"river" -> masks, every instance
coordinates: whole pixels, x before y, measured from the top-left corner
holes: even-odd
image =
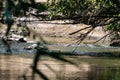
[[[88,42],[87,41],[91,41],[90,40],[86,40],[86,41],[87,42],[82,42],[79,44],[77,44],[75,39],[74,41],[74,38],[70,38],[56,37],[46,37],[44,36],[40,42],[40,46],[47,47],[48,49],[48,50],[52,51],[56,51],[65,52],[72,53],[74,51],[75,54],[92,54],[92,52],[94,56],[94,53],[118,53],[118,55],[120,51],[120,47],[115,47],[109,46],[109,43],[108,42],[100,43],[96,43],[96,44]],[[19,54],[17,53],[21,54],[19,53],[35,53],[36,49],[33,48],[37,46],[37,42],[39,41],[28,41],[27,43],[23,42],[11,41],[8,43],[10,43],[10,47],[12,51],[13,55],[15,53]],[[4,44],[3,45],[2,41],[0,41],[0,53],[6,53],[6,50]],[[31,46],[31,49],[27,49],[25,48],[30,48]]]
[[[107,44],[90,44],[82,43],[78,44],[74,43],[73,39],[69,41],[68,39],[58,38],[50,37],[52,38],[47,39],[46,42],[41,42],[41,46],[45,46],[51,53],[54,52],[58,52],[61,54],[63,53],[61,52],[66,52],[70,54],[75,54],[72,56],[63,56],[62,58],[70,61],[76,64],[72,64],[68,62],[66,64],[63,59],[63,62],[59,61],[59,59],[54,59],[54,57],[46,56],[44,56],[40,57],[40,62],[38,65],[39,70],[50,80],[120,80],[120,61],[119,57],[120,51],[120,47],[112,47]],[[11,48],[13,55],[9,56],[5,55],[0,55],[0,76],[0,80],[3,79],[8,80],[3,76],[7,76],[11,79],[9,80],[24,80],[24,76],[23,78],[22,75],[26,75],[26,79],[29,80],[30,80],[31,76],[30,74],[32,74],[30,70],[30,72],[26,69],[32,68],[28,67],[32,64],[34,56],[36,51],[35,49],[31,49],[29,50],[25,49],[32,45],[36,44],[37,42],[20,43],[16,42],[10,42]],[[0,46],[0,53],[6,53],[4,45],[3,45],[1,41]],[[43,80],[45,79],[41,79],[37,75],[36,80]],[[111,53],[115,55],[108,56],[108,54],[112,54]],[[62,40],[62,42],[60,41],[58,40]],[[75,51],[74,52],[74,53],[71,52]],[[102,54],[100,55],[97,54]],[[54,38],[54,42],[53,40]]]

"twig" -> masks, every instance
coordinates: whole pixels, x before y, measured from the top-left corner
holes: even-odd
[[[83,28],[71,33],[68,34],[71,35],[72,35],[77,33],[81,31],[92,27],[91,26]]]
[[[94,28],[91,29],[81,37],[81,39],[76,42],[78,46],[82,41],[83,41],[90,32],[94,30]],[[77,45],[73,50],[72,54],[73,53],[74,53],[77,48]]]
[[[103,39],[109,35],[113,33],[114,32],[111,32],[107,34],[103,36],[103,37],[93,43],[96,43]]]

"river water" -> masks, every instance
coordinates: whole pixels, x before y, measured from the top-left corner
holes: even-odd
[[[115,47],[109,46],[109,43],[107,42],[95,44],[91,43],[87,43],[83,42],[79,44],[76,43],[75,40],[74,40],[71,38],[54,37],[53,37],[43,37],[43,40],[39,41],[41,43],[40,46],[43,46],[48,48],[48,50],[52,51],[56,51],[65,52],[72,53],[74,51],[75,54],[79,54],[83,55],[81,54],[101,53],[119,53],[120,51],[120,47]],[[13,55],[15,53],[19,54],[18,53],[20,54],[21,53],[35,53],[36,50],[33,48],[36,47],[38,41],[28,41],[27,43],[23,42],[10,41],[9,44],[10,42],[10,47],[12,51]],[[6,53],[6,49],[5,46],[2,42],[1,40],[0,43],[0,53]],[[30,48],[28,47],[32,47],[32,49],[24,49],[26,48]],[[89,41],[88,39],[87,41]]]
[[[56,65],[60,65],[60,69],[57,74],[57,75],[61,75],[55,79],[54,80],[89,80],[120,80],[120,61],[119,57],[120,51],[120,47],[112,47],[107,44],[87,44],[83,43],[79,44],[68,42],[67,43],[66,39],[61,42],[56,42],[62,39],[60,38],[54,38],[54,42],[52,39],[53,42],[49,41],[49,38],[46,42],[48,43],[43,44],[42,42],[41,46],[43,46],[47,47],[50,52],[68,52],[66,53],[77,55],[75,56],[70,56],[70,58],[73,58],[69,60],[73,60],[77,65],[77,67],[73,67],[73,65],[60,63],[58,64],[57,63],[53,65],[53,62],[48,64],[49,67],[54,65],[53,71]],[[32,45],[36,44],[36,42],[21,43],[15,42],[10,42],[11,48],[13,54],[20,54],[17,57],[18,60],[20,57],[20,60],[25,61],[21,59],[21,57],[24,58],[29,59],[30,54],[34,55],[36,51],[35,49],[31,49],[29,50],[25,49]],[[4,45],[0,41],[0,53],[6,53],[6,50]],[[111,53],[117,55],[117,57],[107,56],[106,55]],[[49,58],[44,57],[41,59],[48,62],[52,60],[47,59]],[[93,57],[83,57],[87,55],[91,56]],[[10,61],[15,59],[13,58],[8,58],[10,59]],[[47,69],[45,68],[42,69],[47,72]],[[42,66],[45,66],[46,62],[45,64],[40,65]],[[19,56],[22,54],[24,54],[24,56]],[[77,57],[80,55],[82,55],[82,57]],[[68,67],[69,68],[70,71],[67,71]],[[13,77],[11,80],[15,80]],[[8,73],[4,73],[4,76],[6,74]],[[102,54],[103,55],[98,55],[98,54]],[[2,72],[5,72],[1,70],[0,70]],[[26,56],[27,54],[27,57],[23,57]],[[71,52],[75,51],[74,52],[74,53]],[[26,69],[28,67],[27,65]],[[50,69],[51,71],[52,67]],[[20,70],[22,70],[21,67]],[[2,73],[0,75],[3,75]],[[54,78],[50,79],[51,80]],[[3,58],[2,60],[4,60]],[[1,80],[1,76],[0,78]],[[21,78],[20,80],[22,80]],[[27,64],[28,66],[28,63]]]
[[[89,44],[82,44],[84,43],[78,44],[73,44],[61,43],[58,43],[54,44],[41,44],[42,47],[43,45],[47,47],[48,49],[52,51],[53,49],[53,51],[68,52],[70,53],[74,51],[76,54],[81,54],[90,53],[94,52],[92,53],[103,53],[101,52],[105,53],[110,52],[110,53],[114,52],[112,53],[116,52],[120,52],[120,47],[112,47],[108,45],[103,45]],[[38,44],[34,42],[32,43],[24,43],[12,42],[10,43],[11,47],[12,53],[35,53],[35,49],[30,49],[28,50],[23,48],[27,48],[31,46],[32,48],[32,46],[35,47],[32,45]],[[1,44],[0,47],[0,51],[1,53],[5,53],[6,51],[4,44]]]

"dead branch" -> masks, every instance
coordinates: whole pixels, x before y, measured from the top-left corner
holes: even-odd
[[[84,34],[79,36],[78,39],[80,39],[76,42],[78,46],[84,39],[85,39],[90,32],[94,30],[94,28],[91,28],[88,32]],[[74,53],[77,48],[77,46],[76,46],[73,51],[72,53]]]
[[[91,26],[83,28],[71,33],[68,34],[71,35],[72,35],[77,33],[81,31],[92,27]]]
[[[109,35],[113,33],[114,32],[111,32],[107,34],[103,36],[103,37],[93,43],[96,43],[103,39]]]

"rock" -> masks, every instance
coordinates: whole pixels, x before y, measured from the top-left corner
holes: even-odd
[[[110,46],[119,47],[120,47],[120,40],[113,40],[110,44]]]
[[[37,45],[38,44],[34,44],[27,47],[24,47],[24,49],[29,50],[36,49]]]
[[[31,45],[27,47],[26,47],[23,49],[30,50],[35,49],[48,50],[46,47],[42,46],[38,46],[37,44],[32,44],[34,45]]]
[[[42,46],[38,46],[34,48],[36,49],[43,50],[48,50],[48,48],[44,46],[40,45]]]
[[[20,42],[26,42],[28,41],[24,40],[24,38],[21,38],[17,41]]]

